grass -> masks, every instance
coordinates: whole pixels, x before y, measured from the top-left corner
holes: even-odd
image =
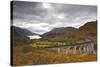
[[[66,43],[64,42],[55,42],[43,41],[36,41],[31,44],[31,46],[35,48],[39,48],[40,46],[40,48],[53,46],[59,46],[66,45]]]
[[[58,53],[53,49],[53,50],[44,49],[40,49],[34,48],[28,45],[28,46],[23,47],[19,46],[18,47],[14,47],[13,54],[13,62],[12,60],[13,65],[33,65],[48,64],[53,64],[64,63],[79,62],[94,61],[98,60],[97,59],[97,58],[96,54],[84,54],[86,53],[82,54],[74,54],[76,55],[71,54],[67,55],[66,56],[65,51],[66,50],[62,49],[60,54],[56,54]]]

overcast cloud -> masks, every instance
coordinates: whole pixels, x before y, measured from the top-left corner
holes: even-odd
[[[49,31],[54,28],[57,27],[66,27],[70,26],[78,28],[79,27],[84,24],[88,21],[92,21],[97,19],[97,6],[81,5],[64,4],[49,3],[37,2],[29,2],[17,1],[13,1],[13,25],[20,27],[25,28],[35,33],[42,34]]]

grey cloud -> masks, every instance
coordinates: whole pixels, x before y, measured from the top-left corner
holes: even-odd
[[[18,26],[22,26],[20,25],[27,27],[26,25],[28,24],[32,24],[31,27],[27,28],[34,32],[37,32],[42,33],[47,31],[55,27],[60,27],[64,26],[62,27],[69,26],[78,27],[82,25],[80,24],[84,24],[87,20],[88,21],[96,20],[97,18],[97,6],[87,5],[80,5],[64,4],[50,3],[45,3],[50,5],[46,5],[52,7],[50,8],[44,8],[43,6],[43,2],[31,2],[17,1],[13,1],[13,24]],[[37,28],[33,28],[35,27],[34,24],[37,24]],[[44,23],[44,25],[39,25],[40,23]]]

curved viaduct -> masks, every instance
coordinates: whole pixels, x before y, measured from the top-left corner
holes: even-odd
[[[95,50],[94,46],[96,45],[92,42],[90,41],[87,42],[81,43],[80,44],[70,45],[58,46],[48,47],[46,48],[52,49],[56,49],[57,53],[59,54],[60,53],[62,48],[66,49],[65,50],[65,54],[70,54],[68,53],[75,54],[80,53],[78,54],[87,53],[96,53]]]

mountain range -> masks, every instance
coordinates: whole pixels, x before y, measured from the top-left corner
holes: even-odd
[[[81,40],[82,38],[82,40],[86,38],[86,37],[90,37],[96,44],[97,42],[97,21],[90,21],[92,22],[88,22],[82,26],[77,29],[78,28],[70,27],[65,27],[55,28],[50,31],[45,33],[42,35],[40,35],[42,38],[37,40],[44,40],[53,41],[60,42],[58,41],[62,42],[66,42],[70,40],[67,40],[71,38],[73,40]],[[23,29],[15,26],[11,26],[11,31],[12,39],[13,41],[11,42],[15,45],[29,44],[33,41],[31,40],[26,36],[33,35],[39,35],[37,34],[33,33],[26,29]]]
[[[90,21],[92,22],[87,22],[87,23],[80,27],[79,28],[79,29],[72,27],[66,27],[56,28],[48,32],[47,32],[42,35],[41,34],[42,39],[52,41],[65,41],[69,38],[72,37],[74,39],[85,39],[87,37],[91,37],[91,38],[95,37],[96,39],[97,33],[97,21]]]
[[[55,28],[52,30],[43,34],[42,37],[47,37],[52,36],[55,35],[53,36],[59,35],[63,35],[61,34],[65,35],[63,34],[68,34],[68,33],[76,31],[78,29],[71,27],[62,27],[60,28]]]
[[[26,36],[38,35],[36,33],[32,33],[32,32],[26,29],[14,26],[12,26],[15,32],[16,32],[21,35]]]
[[[15,26],[11,26],[11,38],[13,46],[14,46],[18,45],[16,46],[20,45],[18,46],[29,44],[31,43],[31,40],[26,36],[29,35],[37,35],[35,34],[34,34],[31,32],[25,29],[20,28]]]
[[[88,22],[82,26],[77,30],[76,35],[80,35],[84,37],[87,36],[94,36],[95,35],[96,37],[97,33],[97,21],[90,21],[92,22]]]

